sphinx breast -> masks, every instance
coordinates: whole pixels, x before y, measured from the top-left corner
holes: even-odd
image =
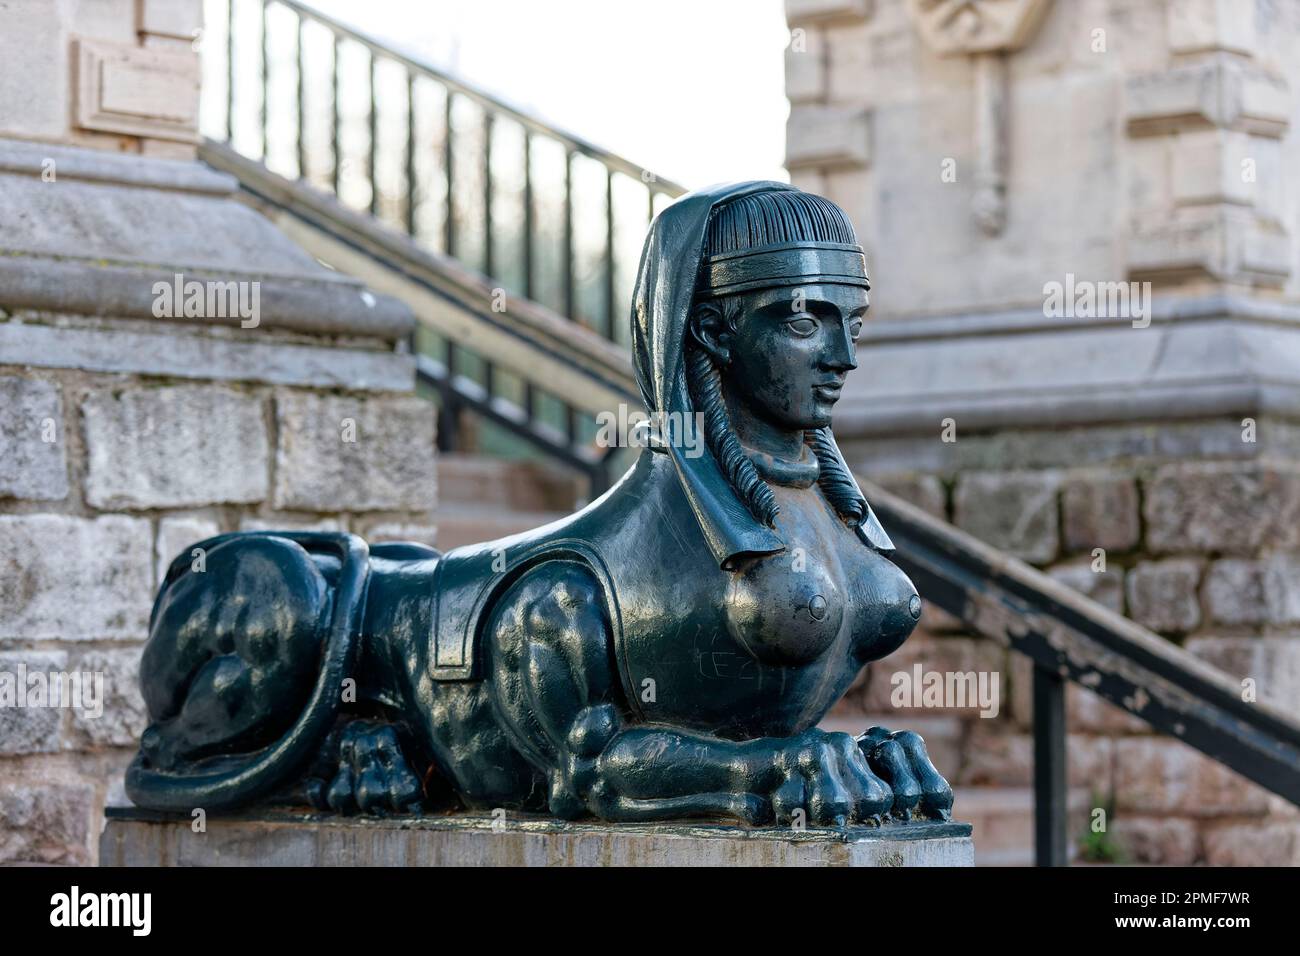
[[[761,662],[780,665],[806,664],[822,656],[840,634],[846,610],[843,586],[825,568],[800,561],[800,551],[793,555],[782,555],[759,561],[732,576],[725,603],[725,618],[731,636]]]

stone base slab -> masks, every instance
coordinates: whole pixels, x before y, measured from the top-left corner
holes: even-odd
[[[491,814],[460,813],[442,816],[360,819],[301,812],[264,811],[254,815],[206,819],[206,832],[194,832],[192,818],[128,808],[109,808],[100,846],[100,863],[105,866],[852,866],[857,867],[973,866],[974,854],[969,823],[934,823],[836,829],[745,828],[716,824],[606,825],[513,815],[495,821]]]

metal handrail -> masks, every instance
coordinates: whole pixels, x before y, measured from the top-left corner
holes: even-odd
[[[1300,805],[1300,721],[1266,703],[1245,701],[1241,689],[1221,672],[1145,628],[865,480],[862,487],[897,547],[894,557],[927,600],[960,620],[972,631],[1028,657],[1034,664],[1033,707],[1036,857],[1039,865],[1064,865],[1067,846],[1065,681],[1070,680],[1295,804]]]
[[[299,179],[313,165],[304,132],[308,67],[304,44],[304,25],[310,21],[333,35],[328,186],[339,196],[340,171],[347,159],[339,92],[346,79],[339,49],[344,42],[362,46],[369,55],[364,77],[345,81],[367,83],[369,143],[365,163],[370,189],[369,213],[380,214],[380,190],[377,176],[380,114],[390,114],[376,97],[376,67],[388,61],[406,70],[406,109],[396,108],[404,125],[404,190],[397,198],[403,208],[400,225],[412,236],[417,236],[416,211],[429,184],[419,174],[415,86],[417,78],[432,81],[445,91],[442,144],[429,154],[440,158],[438,174],[445,188],[439,252],[464,259],[457,198],[458,161],[453,107],[460,100],[473,104],[481,113],[483,146],[472,160],[482,181],[482,227],[477,236],[483,253],[468,264],[490,277],[498,274],[498,229],[492,221],[497,178],[493,171],[493,131],[504,121],[522,129],[522,287],[512,291],[531,299],[537,298],[538,199],[544,190],[564,194],[558,311],[616,340],[619,304],[628,298],[632,269],[619,270],[620,251],[633,264],[640,250],[641,230],[618,230],[615,191],[616,177],[623,177],[644,189],[646,222],[654,217],[658,197],[674,198],[685,188],[572,133],[541,120],[413,55],[396,49],[297,0],[226,0],[226,44],[205,49],[205,55],[224,55],[227,82],[224,123],[204,122],[205,129],[224,128],[226,141],[236,147],[237,88],[235,38],[246,18],[236,16],[236,10],[246,6],[261,10],[256,35],[261,47],[258,98],[258,141],[255,158],[267,162],[273,75],[268,11],[278,6],[296,17],[296,108],[293,133]],[[578,301],[578,256],[576,247],[574,158],[582,156],[603,166],[603,236],[600,315],[583,316]],[[541,140],[557,144],[564,152],[564,169],[554,182],[538,182],[533,169],[534,145]]]

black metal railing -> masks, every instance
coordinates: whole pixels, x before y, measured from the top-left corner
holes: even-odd
[[[294,0],[208,0],[203,131],[284,176],[306,181],[410,234],[430,249],[453,257],[494,280],[508,293],[539,302],[610,339],[626,343],[628,308],[645,227],[663,203],[683,193],[682,187],[588,141],[550,125],[412,55],[398,50]]]
[[[628,345],[631,290],[646,225],[659,209],[685,189],[645,168],[542,121],[451,75],[294,0],[207,0],[202,125],[204,133],[277,174],[331,194],[343,205],[405,233],[422,247],[480,273],[504,299],[534,301],[615,343]],[[475,416],[524,440],[528,446],[588,475],[593,493],[608,484],[606,457],[590,453],[593,418],[567,401],[553,385],[504,370],[470,338],[458,340],[423,330],[413,344],[425,359],[419,371],[440,404],[440,448],[466,451],[465,415]]]

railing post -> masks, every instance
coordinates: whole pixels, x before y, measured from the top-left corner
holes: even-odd
[[[233,148],[234,144],[234,114],[235,92],[234,39],[235,16],[234,11],[235,0],[227,0],[227,35],[226,39],[227,69],[226,131],[226,140]]]
[[[369,209],[371,216],[377,216],[380,208],[379,179],[377,167],[378,159],[378,100],[376,88],[377,72],[377,58],[372,49],[369,55],[369,75],[368,84],[370,101],[369,106],[369,144],[368,169],[371,191]]]
[[[261,55],[261,93],[259,114],[261,155],[262,162],[267,164],[269,146],[268,133],[269,111],[268,105],[270,70],[269,62],[268,5],[267,0],[262,0],[260,25]]]
[[[304,47],[305,19],[299,14],[297,26],[296,53],[297,57],[297,118],[296,143],[298,174],[299,180],[306,180],[308,174],[305,138],[306,118],[305,66],[306,62]]]
[[[1037,665],[1033,669],[1034,790],[1035,798],[1035,861],[1037,866],[1065,866],[1067,862],[1068,830],[1067,815],[1066,721],[1066,680],[1058,673]]]
[[[341,76],[340,57],[342,38],[336,31],[333,35],[332,53],[331,106],[331,140],[330,144],[332,163],[331,171],[332,191],[337,198],[340,194],[341,166],[341,108],[340,104]]]

